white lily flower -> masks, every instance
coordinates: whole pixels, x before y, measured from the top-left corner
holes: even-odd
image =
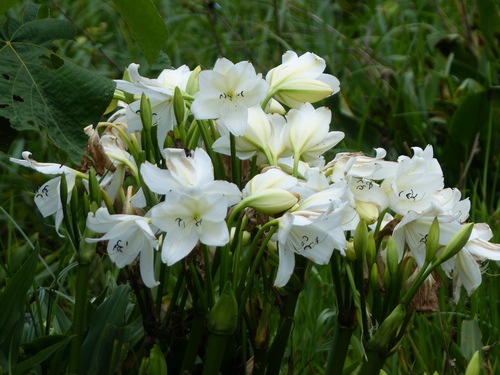
[[[310,52],[305,53],[299,57],[294,51],[287,51],[282,58],[282,64],[272,69],[267,73],[266,78],[270,85],[270,92],[280,101],[293,108],[299,108],[301,104],[306,102],[313,103],[318,101],[338,92],[340,89],[340,83],[338,79],[332,75],[323,73],[326,67],[325,60]]]
[[[345,235],[341,227],[342,219],[342,211],[346,204],[337,199],[339,191],[330,188],[331,191],[325,191],[314,194],[303,201],[296,207],[283,215],[280,219],[279,227],[277,235],[279,247],[279,264],[274,286],[285,286],[293,272],[295,264],[295,253],[302,255],[318,264],[327,264],[332,254],[334,249],[339,249],[343,255],[346,247]]]
[[[316,161],[322,154],[336,145],[344,138],[344,133],[339,131],[329,131],[331,118],[331,112],[328,108],[324,107],[316,109],[309,103],[305,103],[298,109],[294,109],[290,110],[287,116],[287,123],[283,129],[284,145],[294,154],[294,159],[301,159],[306,162]]]
[[[230,61],[224,58],[219,58],[212,71],[203,71],[199,73],[199,91],[194,95],[195,99],[191,106],[191,111],[196,119],[222,119],[225,125],[232,134],[239,136],[244,135],[248,120],[248,108],[259,104],[266,96],[268,88],[267,82],[263,80],[261,74],[256,74],[255,70],[250,62],[244,61],[234,64]]]
[[[165,196],[165,201],[155,206],[151,210],[152,223],[166,233],[162,247],[162,261],[168,265],[172,265],[188,255],[199,241],[205,245],[214,246],[225,246],[229,241],[229,232],[225,220],[227,213],[227,198],[221,194],[214,194],[206,195],[199,189],[191,191],[189,195],[173,190],[169,191]]]
[[[86,238],[87,242],[109,241],[107,247],[107,251],[110,257],[111,261],[121,268],[132,263],[140,254],[140,267],[141,275],[145,285],[150,288],[160,284],[155,280],[154,271],[154,249],[158,247],[158,242],[150,226],[150,219],[141,216],[120,214],[110,215],[106,208],[100,207],[95,213],[89,212],[86,224],[89,229],[97,233],[107,233],[99,238]]]
[[[191,72],[185,64],[177,69],[164,69],[157,79],[149,79],[141,76],[138,70],[140,65],[136,64],[130,64],[128,70],[130,78],[132,82],[121,80],[114,80],[117,84],[117,89],[140,96],[144,93],[149,98],[153,115],[153,125],[158,125],[158,130],[157,135],[159,148],[163,150],[163,144],[168,132],[172,130],[176,122],[174,110],[173,99],[176,86],[185,91]],[[142,122],[140,116],[140,99],[126,107],[126,112],[129,133],[142,130]]]
[[[332,161],[327,164],[324,168],[332,181],[337,182],[345,179],[348,177],[356,177],[364,179],[381,180],[395,175],[398,165],[396,162],[382,160],[386,157],[386,151],[382,148],[376,148],[376,157],[365,156],[362,152],[350,153],[338,153]]]
[[[255,106],[248,109],[248,121],[245,133],[241,136],[235,138],[236,153],[237,157],[243,160],[249,159],[256,155],[258,156],[257,163],[259,165],[266,163],[273,165],[277,164],[280,157],[287,156],[289,153],[283,142],[282,130],[285,124],[285,118],[278,114],[267,114],[262,110],[260,106]],[[231,156],[230,143],[230,135],[223,121],[218,121],[219,129],[221,136],[214,142],[213,147],[214,151]]]
[[[165,149],[164,152],[166,163],[168,170],[162,169],[148,162],[144,163],[141,167],[141,173],[144,181],[153,192],[164,195],[173,190],[185,191],[183,190],[201,189],[205,195],[214,194],[221,194],[225,196],[229,206],[233,205],[240,201],[241,197],[241,192],[235,184],[226,181],[218,180],[214,180],[214,175],[213,166],[210,158],[206,151],[200,147],[191,152],[191,156],[186,156],[184,149]]]
[[[451,215],[433,202],[429,207],[422,212],[409,211],[395,227],[392,236],[398,249],[398,254],[399,260],[402,260],[406,243],[419,267],[422,268],[424,264],[426,256],[426,242],[429,231],[434,218],[438,218],[440,233],[438,244],[445,246],[456,232],[460,229],[461,225],[459,219],[460,213]]]
[[[410,210],[418,212],[422,212],[429,207],[432,201],[432,195],[444,187],[444,180],[442,171],[438,161],[433,156],[433,151],[432,146],[428,145],[424,150],[418,147],[413,147],[414,155],[412,158],[405,156],[398,157],[398,167],[394,176],[386,178],[381,186],[389,196],[390,200],[390,208],[399,214],[404,215]]]
[[[55,229],[59,236],[63,237],[59,232],[59,228],[64,218],[63,211],[63,204],[60,197],[60,185],[61,177],[59,176],[48,181],[37,189],[34,200],[36,205],[43,217],[46,217],[56,213],[55,222]],[[76,177],[82,173],[60,164],[54,163],[41,163],[30,158],[31,152],[25,150],[22,154],[23,159],[9,158],[11,162],[27,167],[31,168],[43,174],[54,175],[65,175],[68,191],[66,204],[70,202],[72,189],[74,188]]]

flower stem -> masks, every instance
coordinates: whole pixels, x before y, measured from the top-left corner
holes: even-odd
[[[332,345],[329,352],[327,366],[324,374],[330,374],[334,375],[337,374],[341,375],[343,371],[345,361],[348,349],[350,344],[350,340],[354,330],[353,328],[341,326],[340,321],[340,313],[336,320],[334,331],[333,340]]]
[[[211,334],[208,342],[208,346],[206,354],[206,359],[203,372],[203,375],[218,375],[219,371],[220,365],[222,361],[227,343],[230,336],[227,335]]]
[[[79,372],[81,346],[83,342],[83,337],[85,325],[85,320],[87,301],[87,292],[90,270],[90,263],[86,264],[79,263],[77,270],[77,278],[75,302],[75,309],[73,319],[73,334],[75,335],[72,341],[70,352],[69,367],[68,374],[78,374]]]

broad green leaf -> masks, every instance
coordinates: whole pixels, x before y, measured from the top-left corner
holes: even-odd
[[[64,335],[53,335],[39,338],[34,340],[29,343],[23,345],[23,349],[33,353],[33,356],[21,362],[12,368],[12,375],[20,375],[25,374],[42,362],[53,355],[58,350],[62,349],[70,342],[72,337]]]
[[[3,0],[1,1],[0,2],[0,15],[4,14],[7,10],[11,8],[18,0]]]
[[[168,31],[165,23],[158,12],[152,0],[113,0],[114,4],[116,5],[124,19],[130,28],[133,35],[149,64],[153,65],[158,57],[159,53],[166,43],[168,38]]]
[[[30,3],[26,9],[22,21],[10,18],[0,30],[0,64],[2,68],[0,76],[0,115],[10,121],[10,126],[18,130],[39,130],[41,126],[46,128],[51,139],[60,148],[66,151],[75,162],[79,162],[88,138],[83,131],[84,126],[98,122],[112,98],[115,86],[115,82],[87,71],[55,53],[52,42],[57,39],[72,39],[76,32],[69,21],[46,19],[40,20],[36,19],[38,6]]]
[[[476,352],[482,349],[482,342],[481,331],[477,319],[473,319],[471,320],[463,320],[461,328],[461,338],[460,347],[461,351],[466,359],[470,361]]]
[[[9,333],[20,316],[24,315],[25,309],[25,301],[26,295],[33,283],[38,257],[39,250],[37,245],[36,249],[31,254],[23,265],[14,275],[8,283],[0,295],[0,319],[0,344],[10,337]]]

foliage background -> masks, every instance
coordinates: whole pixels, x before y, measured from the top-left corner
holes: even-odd
[[[40,1],[42,18],[68,19],[77,27],[76,39],[55,41],[61,54],[87,70],[112,79],[119,78],[130,62],[140,63],[142,75],[155,77],[163,67],[186,65],[193,69],[197,64],[209,69],[218,57],[224,56],[233,61],[250,60],[261,73],[280,63],[282,53],[291,48],[299,54],[310,50],[326,59],[328,72],[337,76],[342,84],[341,93],[325,101],[334,113],[332,129],[345,131],[347,139],[334,151],[359,150],[371,155],[373,147],[385,147],[393,159],[400,154],[411,154],[411,147],[432,144],[437,158],[443,166],[446,186],[459,187],[472,201],[472,221],[487,222],[495,232],[493,242],[500,241],[500,129],[499,125],[500,93],[498,84],[500,19],[498,2],[493,0],[351,1],[310,0],[236,1],[154,1],[168,29],[168,37],[156,62],[149,65],[132,30],[113,1],[83,0]],[[31,252],[30,243],[40,243],[40,253],[46,264],[38,263],[33,278],[39,308],[32,310],[34,331],[24,328],[24,343],[44,335],[43,312],[52,318],[52,328],[62,335],[70,328],[73,281],[71,271],[71,253],[49,224],[41,217],[33,203],[33,190],[47,180],[44,176],[10,165],[6,156],[19,157],[22,150],[31,150],[38,161],[65,162],[67,155],[38,132],[12,130],[5,117],[0,117],[0,265],[0,288],[4,288]],[[490,360],[492,369],[498,369],[500,327],[498,265],[491,262],[480,289],[470,298],[464,297],[456,307],[451,302],[451,288],[445,287],[439,291],[440,312],[418,315],[408,336],[386,366],[388,373],[462,373],[475,350],[486,346],[485,358]],[[283,364],[283,371],[293,367],[293,373],[322,373],[336,314],[328,268],[318,268],[300,298],[287,364]],[[108,276],[106,258],[96,262],[91,277],[91,289],[94,297],[125,277],[117,270]],[[19,0],[7,13],[20,18],[26,3]],[[360,357],[359,349],[353,341],[351,358]]]

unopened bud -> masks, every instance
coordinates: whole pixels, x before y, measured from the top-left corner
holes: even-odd
[[[367,244],[367,239],[368,235],[367,226],[364,220],[362,218],[356,228],[354,236],[354,247],[356,254],[357,259],[364,260],[366,254]]]
[[[442,263],[451,258],[455,255],[465,246],[468,241],[472,231],[473,227],[473,223],[469,223],[462,226],[452,237],[446,246],[443,252],[437,262]]]
[[[379,216],[379,209],[377,205],[373,203],[370,202],[356,201],[356,211],[360,217],[361,218],[369,225],[373,224],[378,220]]]
[[[181,90],[176,85],[175,89],[173,102],[174,106],[174,112],[177,124],[181,124],[184,120],[185,112],[185,105],[183,96]]]
[[[465,375],[479,375],[481,372],[481,359],[479,353],[479,351],[476,351],[472,357],[468,365],[466,370]]]
[[[439,248],[439,240],[440,232],[439,223],[437,217],[433,220],[428,234],[426,237],[426,257],[425,262],[430,263],[434,259],[435,255]]]
[[[271,189],[266,189],[251,195],[247,197],[243,200],[246,207],[250,207],[260,212],[271,215],[285,211],[291,208],[298,202],[300,198],[298,194],[284,189],[270,188]]]
[[[150,132],[152,124],[152,111],[149,98],[143,93],[142,93],[140,105],[140,117],[145,131]]]
[[[391,276],[396,275],[398,271],[399,265],[398,258],[399,258],[398,254],[398,250],[396,245],[392,237],[389,237],[389,239],[387,244],[386,259],[387,267]]]
[[[222,293],[210,312],[208,322],[208,329],[211,333],[219,335],[230,336],[236,332],[238,323],[238,306],[232,289],[232,285],[229,280],[225,285]]]
[[[201,70],[201,66],[197,66],[192,72],[187,82],[186,87],[186,91],[189,95],[193,95],[197,92],[199,91],[198,76]]]

